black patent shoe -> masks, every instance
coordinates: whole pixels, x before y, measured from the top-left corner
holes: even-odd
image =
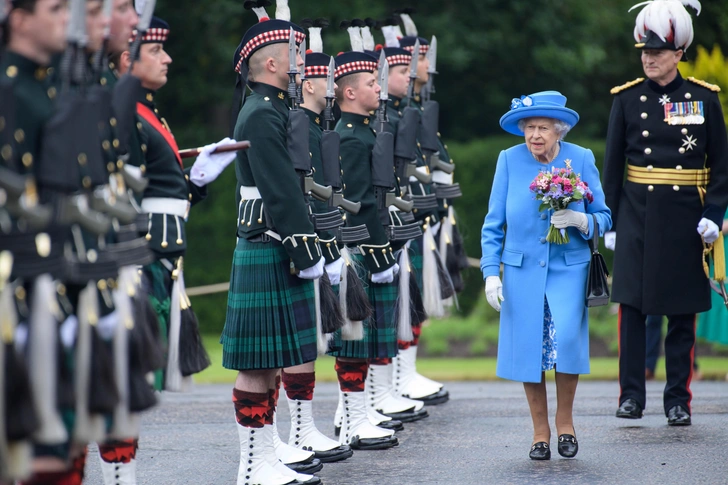
[[[643,416],[643,409],[638,402],[630,397],[620,404],[615,416],[619,418],[634,419],[641,419]]]
[[[531,450],[529,454],[530,459],[535,460],[550,460],[551,456],[550,448],[548,442],[538,442],[532,445]]]
[[[558,444],[557,449],[559,454],[564,457],[569,458],[575,457],[578,452],[579,447],[578,442],[575,436],[570,434],[560,434],[558,440]]]
[[[689,413],[680,405],[676,405],[669,409],[667,417],[668,421],[668,425],[673,426],[687,426],[691,425],[691,417]]]

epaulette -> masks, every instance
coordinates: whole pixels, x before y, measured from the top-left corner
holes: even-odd
[[[693,77],[688,77],[687,80],[699,85],[714,92],[720,92],[721,88],[718,86],[699,79],[697,79]]]
[[[627,89],[637,85],[644,81],[644,78],[638,78],[636,79],[628,82],[622,85],[614,87],[610,91],[611,94],[617,94]]]

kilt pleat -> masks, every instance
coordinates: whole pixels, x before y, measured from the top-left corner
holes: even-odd
[[[168,342],[168,330],[170,318],[172,286],[173,286],[172,273],[159,259],[143,267],[143,271],[144,277],[142,286],[149,299],[156,314],[159,327],[159,333],[163,347],[166,349]],[[165,386],[165,369],[158,369],[154,371],[154,386],[155,390],[163,390]],[[164,355],[164,361],[166,362],[168,356]],[[175,261],[170,259],[170,263],[173,265]]]
[[[373,316],[368,320],[364,322],[364,339],[356,341],[341,340],[338,335],[340,331],[336,332],[335,342],[342,344],[340,350],[329,352],[336,357],[363,359],[374,358],[390,358],[396,356],[398,351],[397,342],[396,312],[395,308],[398,292],[398,278],[388,284],[373,284],[369,280],[363,257],[358,255],[352,255],[358,275],[362,280],[364,287],[373,309]]]
[[[223,366],[228,369],[243,370],[283,368],[298,365],[315,360],[317,353],[314,292],[313,282],[290,274],[290,259],[283,246],[278,242],[252,243],[242,238],[238,241],[233,257],[225,325],[220,340],[223,347]]]
[[[423,286],[423,278],[422,274],[423,262],[423,241],[422,237],[418,237],[410,242],[409,249],[410,263],[417,280],[417,285],[420,290]]]

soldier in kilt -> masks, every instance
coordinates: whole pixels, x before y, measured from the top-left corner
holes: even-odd
[[[292,28],[298,45],[306,38],[303,29],[289,21],[290,15],[287,7],[276,11],[283,18],[269,19],[264,8],[253,6],[260,22],[247,31],[235,52],[233,65],[238,75],[234,104],[235,137],[251,141],[251,148],[237,156],[236,171],[238,181],[237,206],[237,243],[233,258],[226,321],[220,341],[223,346],[223,367],[239,371],[232,394],[241,452],[237,483],[285,484],[295,482],[320,483],[315,476],[297,473],[280,461],[274,443],[276,432],[273,427],[278,387],[276,377],[279,370],[314,361],[317,355],[317,342],[314,279],[323,276],[324,263],[305,199],[288,150],[287,130],[289,107],[289,39]],[[321,466],[311,453],[293,448],[307,458],[302,464],[313,470]],[[299,54],[295,56],[297,69],[304,63]],[[245,96],[249,85],[251,93]]]
[[[327,437],[317,429],[313,419],[312,404],[315,385],[315,366],[313,361],[301,365],[287,368],[282,370],[282,382],[287,396],[291,420],[296,426],[291,426],[288,444],[300,449],[313,451],[316,458],[325,463],[339,461],[349,458],[353,453],[349,446]],[[322,114],[326,106],[327,77],[335,73],[328,73],[331,56],[324,54],[321,31],[325,23],[318,19],[315,27],[309,20],[300,22],[309,30],[308,43],[310,49],[306,52],[305,67],[305,79],[302,84],[303,101],[300,105],[309,118],[309,147],[315,183],[325,185],[322,156],[323,119]],[[325,260],[325,269],[331,284],[338,287],[343,261],[335,235],[330,231],[318,231],[321,252]],[[310,205],[313,214],[326,214],[332,211],[327,202],[322,202],[312,198]],[[326,347],[332,343],[333,334],[323,341]]]
[[[172,60],[163,48],[170,32],[169,24],[154,16],[148,30],[142,35],[139,60],[132,62],[128,49],[119,56],[118,72],[123,75],[130,73],[140,80],[142,88],[136,101],[136,133],[130,142],[130,153],[136,152],[133,140],[138,134],[142,159],[130,158],[127,163],[137,166],[149,182],[141,197],[141,209],[146,215],[146,226],[138,228],[149,244],[155,260],[142,268],[144,286],[143,293],[148,295],[159,326],[158,333],[167,350],[166,365],[155,372],[155,389],[160,390],[180,391],[187,387],[193,373],[199,372],[209,365],[209,360],[202,346],[197,322],[185,292],[183,260],[186,249],[185,223],[191,206],[203,200],[207,195],[207,185],[215,180],[235,158],[235,152],[214,154],[215,148],[232,143],[229,139],[204,147],[192,167],[185,169],[175,140],[165,119],[160,115],[155,103],[156,92],[167,83],[167,73]],[[137,444],[135,438],[107,443],[100,447],[105,483],[135,483],[135,459]],[[130,41],[140,34],[135,31]]]
[[[373,311],[372,317],[364,323],[363,339],[342,341],[341,349],[330,353],[336,357],[336,367],[344,407],[348,410],[343,414],[339,440],[355,449],[382,449],[394,446],[398,443],[393,431],[377,427],[370,423],[367,413],[365,383],[368,372],[367,359],[389,359],[397,354],[397,331],[395,319],[395,304],[397,297],[396,274],[398,267],[380,219],[371,174],[372,152],[375,142],[375,135],[370,124],[369,113],[378,108],[380,87],[374,74],[377,66],[375,58],[363,52],[362,42],[352,42],[353,51],[337,55],[335,79],[337,83],[336,95],[342,114],[335,130],[341,134],[341,152],[344,192],[345,198],[362,204],[359,214],[347,216],[347,225],[365,224],[371,237],[361,244],[352,246],[355,271],[365,286]]]

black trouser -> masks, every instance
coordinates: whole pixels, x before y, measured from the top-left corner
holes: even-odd
[[[667,382],[664,393],[664,405],[665,413],[675,405],[680,405],[689,412],[692,395],[689,388],[693,370],[695,334],[695,313],[685,315],[668,315],[668,331],[665,337],[665,354]],[[645,365],[646,316],[637,309],[626,305],[620,305],[619,322],[619,354],[620,404],[630,398],[636,400],[642,408],[646,408]]]

